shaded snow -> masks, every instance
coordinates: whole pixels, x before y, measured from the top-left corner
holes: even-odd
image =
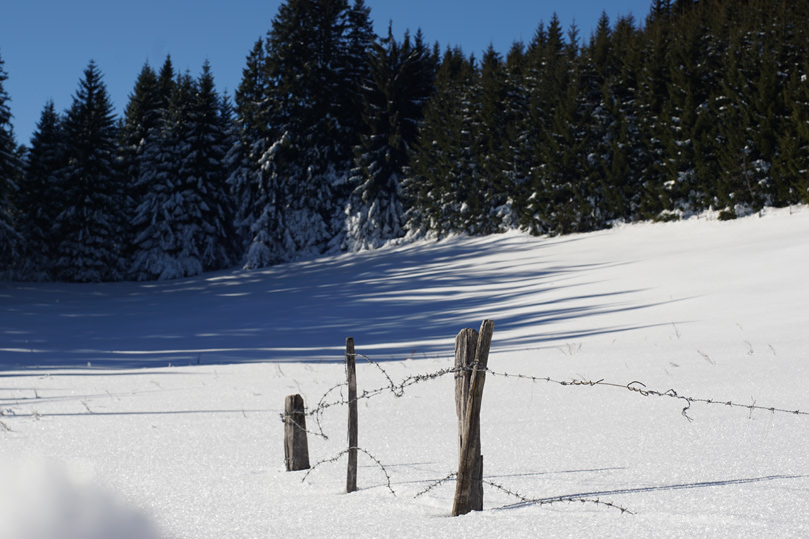
[[[457,467],[457,434],[451,375],[411,386],[399,399],[388,392],[360,403],[360,445],[384,465],[396,495],[389,493],[385,472],[361,453],[359,492],[344,496],[345,461],[322,464],[301,483],[302,473],[283,472],[282,424],[278,419],[285,395],[300,392],[310,407],[343,379],[342,346],[347,335],[355,338],[358,352],[378,361],[393,381],[450,366],[454,334],[489,317],[497,322],[489,367],[496,372],[569,380],[639,381],[660,392],[809,412],[805,381],[809,379],[809,284],[804,277],[809,261],[809,210],[794,208],[728,222],[703,218],[674,223],[633,225],[591,234],[548,239],[514,233],[484,238],[458,238],[296,263],[252,272],[221,272],[173,282],[92,284],[0,284],[0,456],[18,469],[17,479],[0,485],[0,523],[25,514],[85,514],[102,529],[118,516],[147,538],[153,524],[168,538],[205,538],[406,536],[739,537],[808,537],[809,416],[694,403],[683,418],[684,401],[668,397],[645,397],[621,388],[574,386],[489,375],[483,397],[482,439],[486,480],[533,500],[563,496],[610,501],[634,514],[591,503],[526,504],[490,484],[485,489],[485,512],[449,518],[454,487],[451,479],[417,498],[413,497]],[[334,406],[325,410],[320,424],[329,438],[309,437],[312,462],[333,457],[344,448],[345,408]],[[386,386],[389,382],[377,366],[359,361],[360,392]],[[33,490],[70,494],[43,497],[22,495]],[[60,465],[30,465],[32,455]]]

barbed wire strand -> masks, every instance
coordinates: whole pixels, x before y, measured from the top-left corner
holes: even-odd
[[[449,481],[457,477],[457,472],[453,472],[445,477],[435,481],[431,482],[426,488],[414,495],[414,499],[426,494],[432,490]]]
[[[293,416],[287,414],[284,412],[279,414],[282,422],[286,424],[287,420],[300,430],[310,435],[322,438],[325,440],[329,440],[329,437],[323,432],[322,428],[318,422],[318,425],[320,432],[310,430],[299,423],[293,419]]]
[[[406,388],[419,383],[435,379],[459,371],[455,367],[443,369],[432,373],[410,375],[406,377],[398,384],[392,383],[388,385],[369,390],[364,390],[356,397],[355,401],[369,399],[390,392],[397,396],[401,396]],[[330,389],[321,399],[317,407],[308,411],[306,415],[315,415],[330,407],[350,404],[351,400],[344,398],[327,402],[324,402],[327,394],[337,388],[345,385],[344,383]]]
[[[553,503],[572,502],[592,503],[619,510],[623,513],[634,515],[632,511],[624,507],[608,501],[604,501],[597,498],[590,498],[575,496],[563,496],[540,498],[530,498],[502,485],[482,478],[481,482],[506,494],[515,497],[520,500],[520,505],[548,505]],[[414,495],[414,499],[424,495],[443,484],[448,482],[457,477],[457,473],[451,473],[445,477],[429,484],[426,488]],[[497,510],[514,508],[518,505],[510,504],[508,505],[496,508]]]
[[[496,376],[526,380],[536,382],[554,383],[563,386],[588,386],[592,387],[599,386],[623,389],[645,396],[668,397],[683,400],[686,404],[682,411],[682,415],[691,422],[692,418],[688,416],[688,411],[693,403],[699,403],[711,405],[721,405],[729,407],[745,409],[752,411],[757,410],[775,413],[784,413],[792,415],[809,416],[809,412],[755,404],[755,400],[752,404],[743,404],[727,400],[712,399],[682,395],[672,388],[662,391],[650,389],[643,383],[637,380],[624,384],[608,382],[603,379],[595,380],[572,379],[568,380],[558,380],[547,377],[538,377],[529,375],[500,372],[487,369],[487,373]]]
[[[448,374],[467,369],[452,368],[442,369],[433,373],[410,375],[405,378],[397,385],[390,376],[378,363],[365,356],[360,356],[376,366],[385,376],[389,382],[388,385],[369,390],[365,390],[356,397],[355,401],[369,399],[390,392],[399,397],[404,395],[405,388],[426,381],[435,379]],[[334,406],[348,405],[351,401],[343,396],[333,401],[326,401],[327,397],[334,391],[347,386],[346,381],[330,387],[320,398],[317,406],[308,410],[305,415],[313,417],[317,426],[317,430],[308,429],[293,421],[299,429],[307,433],[325,440],[329,439],[322,425],[323,412]],[[286,414],[281,412],[280,417],[283,422],[286,418]]]
[[[562,380],[519,373],[500,372],[487,368],[486,372],[492,376],[528,381],[535,383],[542,382],[555,384],[566,387],[582,386],[587,387],[606,387],[622,389],[644,396],[667,397],[681,400],[686,402],[680,414],[690,422],[694,420],[689,414],[692,404],[720,405],[733,408],[745,409],[749,411],[749,418],[755,410],[773,413],[781,413],[799,416],[809,416],[809,412],[756,404],[755,400],[750,404],[744,404],[731,401],[682,395],[672,388],[662,391],[648,388],[646,384],[637,380],[624,384],[611,382],[601,379],[596,380],[576,379]],[[473,370],[474,366],[444,368],[431,373],[422,373],[406,376],[397,385],[385,369],[380,364],[364,354],[358,355],[376,367],[388,381],[387,385],[364,391],[356,397],[356,401],[372,398],[390,392],[396,397],[403,396],[406,388],[416,384],[437,379],[446,375]],[[338,399],[327,401],[328,396],[334,391],[342,388],[348,384],[342,382],[328,389],[320,398],[317,406],[307,411],[306,415],[313,416],[318,430],[307,429],[296,423],[299,428],[307,433],[327,440],[329,439],[322,424],[323,413],[328,409],[335,406],[348,405],[350,400],[341,395]],[[5,425],[1,425],[7,431],[12,430]],[[285,418],[285,414],[281,414],[282,422]]]
[[[341,451],[333,457],[322,460],[311,466],[302,477],[301,482],[305,482],[308,477],[314,470],[322,465],[337,462],[352,449],[355,449],[363,453],[371,459],[382,471],[386,478],[386,488],[396,497],[396,493],[392,487],[390,475],[382,462],[364,448],[358,447],[353,448],[347,448]]]
[[[653,396],[678,399],[686,402],[680,414],[689,421],[694,421],[688,414],[693,404],[719,405],[747,410],[752,412],[756,410],[800,416],[809,416],[809,412],[772,406],[759,405],[754,402],[750,404],[744,404],[732,401],[682,395],[672,388],[662,391],[648,388],[643,382],[635,380],[625,384],[606,381],[605,379],[592,380],[578,379],[560,380],[549,377],[542,377],[518,373],[510,373],[497,371],[487,368],[486,372],[492,376],[529,381],[550,383],[568,387],[582,386],[591,387],[607,387],[627,390],[645,397]],[[473,371],[473,366],[444,368],[434,372],[409,375],[396,384],[382,367],[378,365],[389,381],[388,385],[369,390],[364,390],[357,396],[357,400],[369,399],[390,392],[399,397],[403,395],[405,389],[416,384],[436,379],[446,375],[464,371]],[[349,404],[349,399],[343,398],[326,402],[326,398],[331,391],[346,384],[340,384],[327,391],[320,400],[318,406],[306,413],[316,417],[322,433],[322,428],[319,423],[320,414],[330,407]],[[325,437],[324,433],[318,435]]]
[[[348,386],[347,382],[344,382],[337,384],[328,390],[322,395],[314,412],[310,412],[306,415],[313,415],[319,431],[317,435],[327,440],[328,438],[323,429],[321,421],[323,412],[327,407],[324,402],[327,396],[333,391],[337,389],[341,389],[341,397],[342,395],[342,388]]]
[[[383,367],[376,361],[363,354],[355,354],[363,359],[377,368],[385,377],[389,383],[389,387],[394,395],[397,397],[401,397],[403,394],[403,389],[402,392],[397,392],[395,383],[391,377]]]
[[[565,502],[571,503],[575,502],[595,504],[619,510],[623,514],[635,515],[632,511],[624,507],[608,501],[604,501],[597,498],[591,498],[575,496],[561,496],[541,498],[530,498],[491,481],[483,479],[483,483],[514,497],[520,500],[520,504],[511,504],[495,508],[498,510],[510,509],[525,505],[547,505]]]

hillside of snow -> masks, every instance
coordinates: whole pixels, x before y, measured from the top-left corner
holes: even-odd
[[[86,284],[0,282],[0,539],[90,538],[425,537],[808,537],[809,484],[809,208],[796,206],[724,223],[706,216],[681,222],[624,226],[590,234],[543,239],[516,233],[480,238],[458,237],[294,263],[256,271],[229,271],[169,282]],[[452,366],[454,336],[464,327],[478,328],[483,318],[496,321],[483,400],[484,512],[450,518],[457,461],[457,426],[452,373],[409,384],[415,375],[437,374]],[[360,447],[359,492],[345,495],[345,457],[333,459],[345,448],[344,342],[354,336],[358,359]],[[284,472],[282,411],[285,395],[300,392],[310,410],[327,405],[307,418],[312,472]],[[403,392],[385,389],[404,383]]]

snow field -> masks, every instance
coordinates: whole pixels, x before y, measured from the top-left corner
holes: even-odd
[[[452,365],[452,341],[462,327],[479,327],[481,318],[496,320],[489,368],[496,372],[559,380],[637,381],[665,393],[807,412],[809,213],[804,207],[726,223],[706,219],[626,226],[608,231],[553,239],[512,234],[490,238],[454,238],[249,272],[223,272],[188,281],[109,285],[0,285],[0,458],[16,479],[0,485],[0,537],[64,537],[64,530],[77,528],[76,537],[168,537],[168,538],[367,537],[804,537],[809,535],[809,416],[695,403],[682,416],[683,399],[648,396],[614,387],[566,386],[490,374],[485,383],[481,427],[486,480],[530,499],[570,497],[610,502],[631,512],[593,503],[520,504],[520,499],[488,484],[484,492],[485,511],[453,519],[450,516],[454,484],[450,479],[415,498],[458,466],[452,374],[407,387],[400,398],[389,392],[359,402],[359,444],[384,466],[359,453],[359,492],[345,496],[345,460],[320,464],[302,481],[305,472],[285,473],[280,419],[285,394],[301,393],[311,410],[325,393],[345,379],[340,361],[345,336],[355,336],[358,354],[385,361],[379,364],[396,384],[414,374],[433,373]],[[310,457],[313,464],[337,455],[345,446],[345,406],[326,407],[320,422],[328,439],[310,436]],[[389,385],[378,366],[358,360],[359,393]],[[20,515],[50,515],[63,536],[36,529]],[[20,369],[21,361],[52,367]],[[25,354],[20,340],[37,341]],[[313,416],[306,418],[311,431],[319,430]],[[342,400],[335,389],[325,400]]]

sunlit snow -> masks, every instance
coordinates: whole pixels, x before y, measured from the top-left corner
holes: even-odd
[[[62,284],[0,283],[0,455],[5,469],[0,486],[0,538],[115,537],[223,538],[292,537],[809,537],[809,336],[809,209],[795,206],[724,223],[706,215],[680,222],[621,226],[607,231],[548,239],[516,233],[480,238],[457,237],[288,264],[255,271],[231,271],[157,283]],[[348,335],[357,342],[359,394],[451,367],[454,335],[488,317],[496,323],[483,400],[484,512],[450,518],[455,483],[451,479],[427,489],[457,469],[457,427],[451,374],[408,386],[399,398],[387,389],[359,403],[359,445],[383,465],[360,453],[359,492],[345,495],[345,458],[320,464],[308,475],[284,472],[282,409],[285,395],[300,393],[310,409],[345,397],[338,385],[344,380],[343,347]],[[307,419],[309,428],[328,437],[309,436],[312,463],[329,460],[345,448],[345,406],[334,405]],[[589,502],[525,503],[561,497]],[[556,382],[600,382],[616,385],[563,385]],[[666,394],[644,396],[625,385]],[[685,402],[682,396],[723,403]]]

